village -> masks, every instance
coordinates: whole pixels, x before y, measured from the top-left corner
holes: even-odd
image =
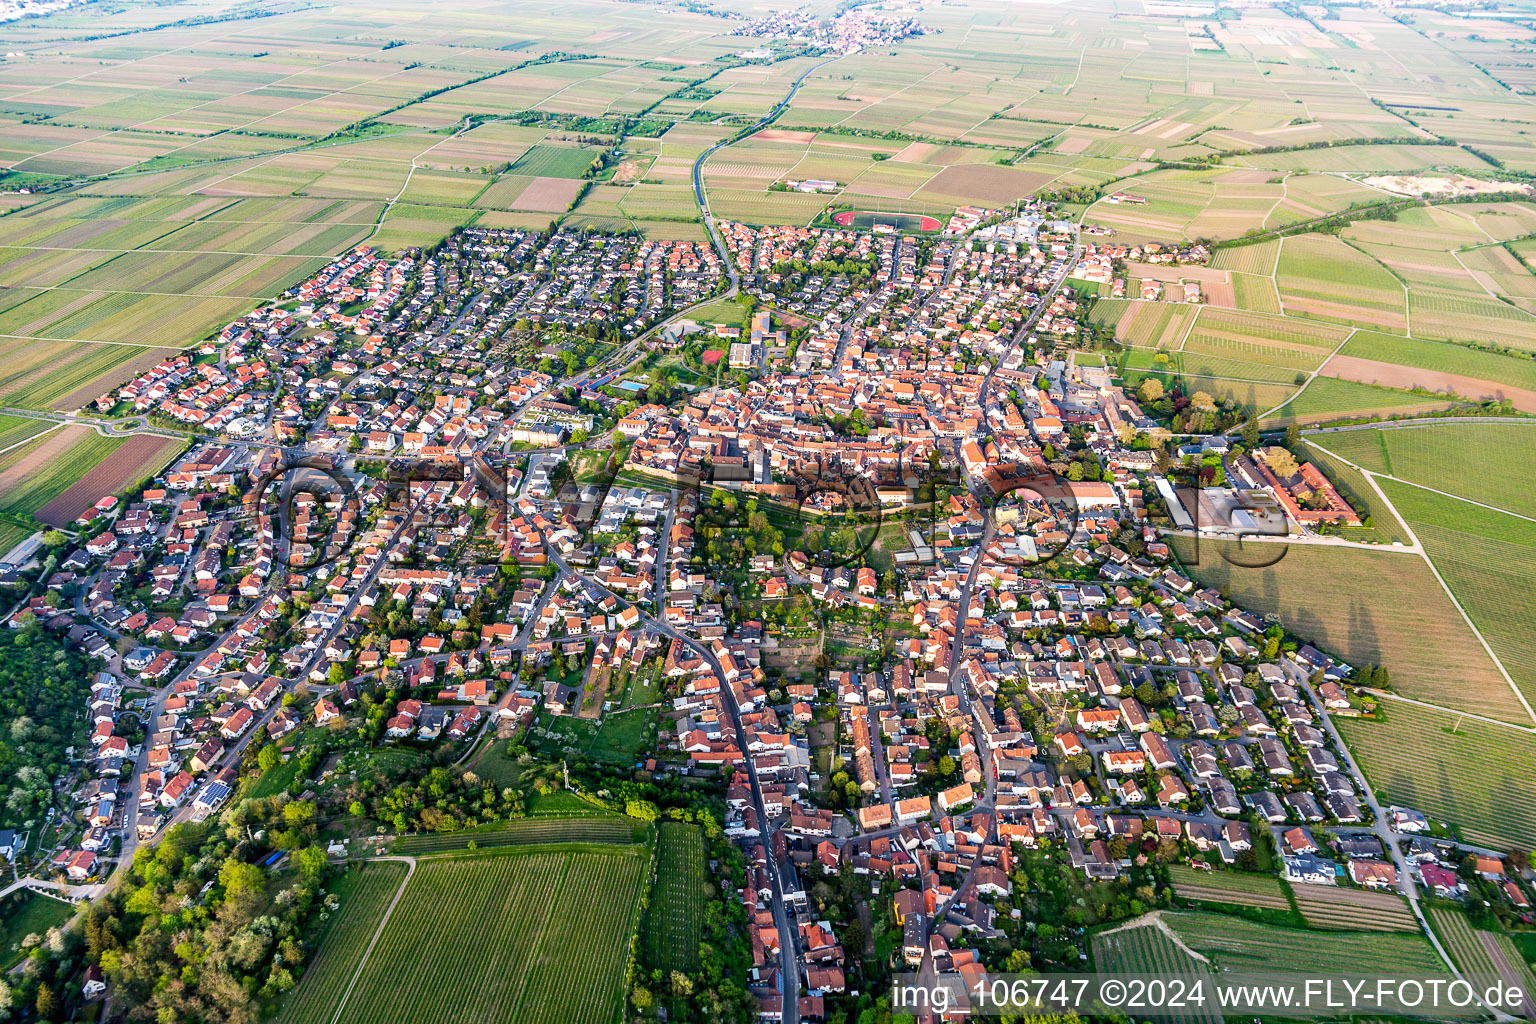
[[[172,824],[207,819],[249,785],[256,750],[287,764],[310,736],[335,736],[331,750],[444,749],[455,764],[495,738],[549,751],[610,750],[613,764],[643,777],[713,780],[723,792],[724,827],[753,868],[742,890],[762,1017],[797,998],[801,1019],[821,1020],[849,993],[843,944],[856,920],[826,916],[828,887],[856,886],[898,941],[895,967],[975,978],[993,970],[988,943],[1021,941],[1015,886],[1022,857],[1060,857],[1086,885],[1141,891],[1169,864],[1268,873],[1291,884],[1482,899],[1481,879],[1516,913],[1529,913],[1530,890],[1500,852],[1460,843],[1415,808],[1380,805],[1331,720],[1371,710],[1360,672],[1185,576],[1168,536],[1308,538],[1361,518],[1319,468],[1282,445],[1217,434],[1178,444],[1111,371],[1073,349],[1083,318],[1072,280],[1111,280],[1135,252],[1084,244],[1071,224],[1034,203],[964,238],[723,223],[724,240],[754,310],[747,329],[702,331],[710,344],[747,346],[744,380],[658,397],[627,388],[626,366],[701,333],[668,331],[677,313],[719,293],[728,274],[708,246],[561,231],[462,230],[436,250],[389,259],[360,247],[190,355],[164,361],[95,404],[198,430],[189,450],[134,494],[103,496],[11,628],[40,622],[94,659],[88,747],[72,760],[74,817],[25,860],[28,877],[85,898]],[[1065,949],[1040,947],[1037,966],[1068,962]]]

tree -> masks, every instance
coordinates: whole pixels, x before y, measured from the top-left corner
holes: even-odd
[[[1196,391],[1191,397],[1190,401],[1193,408],[1199,411],[1206,412],[1213,412],[1217,409],[1213,398],[1209,393],[1202,391]]]
[[[328,682],[333,686],[339,686],[347,679],[345,670],[341,664],[337,663],[333,663],[330,667],[328,674]]]
[[[1294,449],[1299,445],[1301,438],[1299,424],[1292,422],[1286,426],[1284,437],[1284,445],[1288,448]]]
[[[1143,402],[1154,402],[1162,398],[1164,394],[1164,387],[1161,381],[1154,377],[1147,377],[1141,381],[1136,392]]]
[[[311,845],[300,850],[297,855],[298,866],[303,877],[310,879],[316,879],[325,871],[328,861],[326,851],[318,845]]]
[[[626,800],[625,812],[628,816],[647,821],[656,821],[658,816],[658,810],[655,804],[649,801],[638,799]]]
[[[1258,445],[1260,438],[1260,434],[1257,421],[1250,415],[1245,421],[1243,428],[1242,434],[1245,445],[1251,450]]]
[[[257,759],[258,766],[264,773],[271,770],[279,763],[280,753],[275,746],[269,745],[264,747],[258,752]]]
[[[954,759],[947,754],[940,757],[938,764],[938,771],[941,776],[946,777],[953,775],[956,767]]]
[[[62,531],[54,529],[45,531],[41,537],[41,543],[45,546],[50,548],[57,547],[67,544],[69,539]]]
[[[220,867],[219,876],[220,884],[224,887],[226,900],[230,902],[249,900],[261,900],[264,896],[265,872],[258,866],[231,857],[226,859]]]

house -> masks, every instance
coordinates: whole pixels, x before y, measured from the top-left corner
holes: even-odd
[[[64,866],[66,875],[72,882],[83,882],[90,878],[94,872],[97,859],[97,853],[82,850],[67,856]]]
[[[235,740],[240,738],[250,726],[254,718],[254,713],[248,708],[242,707],[237,709],[228,719],[220,730],[220,735],[226,740]]]
[[[106,992],[107,986],[101,968],[97,965],[90,965],[86,969],[82,986],[82,995],[85,1000],[89,1001],[99,998]]]

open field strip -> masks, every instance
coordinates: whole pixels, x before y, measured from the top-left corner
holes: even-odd
[[[1310,441],[1374,473],[1452,494],[1466,500],[1512,512],[1530,513],[1529,481],[1519,470],[1536,462],[1536,422],[1492,422],[1466,419],[1336,432],[1310,436]]]
[[[1429,562],[1411,552],[1353,547],[1287,544],[1285,558],[1261,570],[1230,565],[1221,555],[1230,543],[1174,537],[1170,542],[1193,579],[1220,590],[1235,603],[1261,615],[1275,613],[1290,628],[1351,665],[1384,665],[1389,669],[1394,688],[1408,696],[1434,703],[1464,706],[1467,710],[1526,725],[1531,720],[1489,652],[1483,647],[1445,590],[1438,586]],[[1373,581],[1369,590],[1358,586],[1360,580]]]
[[[1488,724],[1450,710],[1437,710],[1402,701],[1383,701],[1384,720],[1335,719],[1351,751],[1382,801],[1416,807],[1437,820],[1456,823],[1459,833],[1469,841],[1498,848],[1522,846],[1536,830],[1536,797],[1522,781],[1536,771],[1536,739],[1524,731]],[[1501,766],[1498,772],[1488,770],[1491,765]]]
[[[1393,931],[1420,932],[1420,926],[1403,897],[1396,894],[1332,886],[1302,884],[1293,887],[1297,908],[1310,926],[1323,929],[1353,931]]]
[[[1445,967],[1422,934],[1409,935],[1390,932],[1348,932],[1304,930],[1259,923],[1236,917],[1211,913],[1174,912],[1162,914],[1163,920],[1194,950],[1211,958],[1219,965],[1232,970],[1262,973],[1275,970],[1320,973],[1339,970],[1339,966],[1348,964],[1350,974],[1439,975]]]
[[[30,516],[52,501],[124,444],[127,438],[100,436],[91,427],[67,426],[41,435],[30,443],[14,449],[0,457],[0,511],[15,515]]]
[[[1531,595],[1536,577],[1536,530],[1530,517],[1468,502],[1453,494],[1403,482],[1364,470],[1369,484],[1391,508],[1420,549],[1425,563],[1517,699],[1526,716],[1536,721],[1530,698],[1536,694],[1536,643],[1528,630],[1533,606]],[[1395,508],[1401,501],[1409,511]]]
[[[1266,875],[1252,875],[1229,871],[1203,871],[1183,865],[1175,865],[1169,868],[1176,895],[1183,898],[1202,901],[1289,911],[1290,903],[1276,879]]]
[[[666,970],[680,970],[687,973],[697,968],[704,904],[706,862],[702,838],[697,826],[675,822],[663,822],[658,827],[658,873],[644,924],[644,935],[649,960],[663,965]]]
[[[407,855],[427,854],[465,848],[470,841],[483,848],[565,842],[591,842],[625,844],[634,842],[634,823],[619,815],[585,815],[569,817],[525,818],[467,831],[404,836],[391,843],[392,852]]]

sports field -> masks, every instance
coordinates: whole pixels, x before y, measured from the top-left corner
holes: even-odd
[[[832,220],[840,226],[856,228],[862,230],[877,230],[881,228],[893,229],[898,232],[931,232],[939,230],[942,225],[936,218],[923,215],[861,211],[843,211],[833,215]]]

